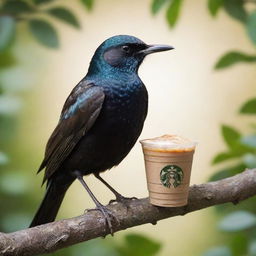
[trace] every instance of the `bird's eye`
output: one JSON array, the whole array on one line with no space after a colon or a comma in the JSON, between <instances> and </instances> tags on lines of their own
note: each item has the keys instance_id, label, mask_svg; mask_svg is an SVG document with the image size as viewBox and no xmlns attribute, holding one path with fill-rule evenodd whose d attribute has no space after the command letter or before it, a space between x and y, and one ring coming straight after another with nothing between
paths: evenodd
<instances>
[{"instance_id":1,"label":"bird's eye","mask_svg":"<svg viewBox=\"0 0 256 256\"><path fill-rule=\"evenodd\" d=\"M122 50L127 53L131 52L130 51L130 47L126 45L124 45L123 47L122 45Z\"/></svg>"}]
</instances>

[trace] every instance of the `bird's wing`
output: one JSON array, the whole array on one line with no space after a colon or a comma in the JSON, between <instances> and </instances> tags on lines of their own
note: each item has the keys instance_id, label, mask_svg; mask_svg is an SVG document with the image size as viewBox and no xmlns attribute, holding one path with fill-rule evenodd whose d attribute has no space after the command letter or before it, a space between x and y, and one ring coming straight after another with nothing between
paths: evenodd
<instances>
[{"instance_id":1,"label":"bird's wing","mask_svg":"<svg viewBox=\"0 0 256 256\"><path fill-rule=\"evenodd\" d=\"M102 88L94 85L93 83L89 83L85 81L82 81L75 87L67 99L64 105L59 122L48 141L46 148L44 159L38 171L39 172L46 167L45 175L43 181L43 183L50 178L68 156L79 141L94 124L101 110L105 95Z\"/></svg>"}]
</instances>

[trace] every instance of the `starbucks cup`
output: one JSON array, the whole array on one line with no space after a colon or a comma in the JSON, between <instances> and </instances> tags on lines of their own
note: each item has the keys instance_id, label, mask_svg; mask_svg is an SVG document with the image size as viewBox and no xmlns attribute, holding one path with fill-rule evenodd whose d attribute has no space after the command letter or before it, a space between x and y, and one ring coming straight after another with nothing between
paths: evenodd
<instances>
[{"instance_id":1,"label":"starbucks cup","mask_svg":"<svg viewBox=\"0 0 256 256\"><path fill-rule=\"evenodd\" d=\"M196 143L182 137L175 135L163 135L163 136L151 139L140 140L144 155L146 174L150 203L157 206L168 207L177 207L186 205L188 200L188 195L191 172L192 162Z\"/></svg>"}]
</instances>

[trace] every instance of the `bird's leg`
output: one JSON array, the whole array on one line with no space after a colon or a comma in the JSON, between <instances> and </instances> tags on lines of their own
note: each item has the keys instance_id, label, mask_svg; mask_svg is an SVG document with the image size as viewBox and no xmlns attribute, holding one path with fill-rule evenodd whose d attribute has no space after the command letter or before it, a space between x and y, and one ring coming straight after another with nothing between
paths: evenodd
<instances>
[{"instance_id":1,"label":"bird's leg","mask_svg":"<svg viewBox=\"0 0 256 256\"><path fill-rule=\"evenodd\" d=\"M111 222L111 217L112 217L116 218L105 206L100 203L92 192L89 188L87 184L85 182L83 178L83 177L79 171L76 171L74 172L77 178L86 190L94 202L96 206L96 209L89 209L92 210L97 210L101 211L101 212L105 218L106 222L107 225L109 229L112 236L113 236L114 232L113 233L113 228Z\"/></svg>"},{"instance_id":2,"label":"bird's leg","mask_svg":"<svg viewBox=\"0 0 256 256\"><path fill-rule=\"evenodd\" d=\"M124 203L128 200L133 200L138 198L134 197L130 197L132 198L122 196L120 193L119 193L109 184L98 174L100 173L96 173L93 175L109 188L114 195L115 195L116 199L114 200L110 200L110 204L114 202L120 202Z\"/></svg>"}]
</instances>

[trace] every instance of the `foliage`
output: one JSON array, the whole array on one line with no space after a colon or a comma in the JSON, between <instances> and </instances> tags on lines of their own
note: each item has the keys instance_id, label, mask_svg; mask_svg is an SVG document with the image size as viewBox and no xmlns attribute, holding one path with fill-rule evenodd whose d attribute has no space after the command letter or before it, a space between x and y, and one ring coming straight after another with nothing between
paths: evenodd
<instances>
[{"instance_id":1,"label":"foliage","mask_svg":"<svg viewBox=\"0 0 256 256\"><path fill-rule=\"evenodd\" d=\"M256 244L255 240L256 228L256 218L255 199L250 199L236 208L227 206L217 207L218 212L223 215L218 225L219 230L225 232L230 232L228 245L221 248L227 252L217 252L220 247L212 248L203 255L228 255L232 256L249 255L249 256L256 255ZM223 139L227 145L228 151L217 154L213 159L212 164L214 165L231 161L235 162L224 169L220 170L211 177L211 180L216 180L222 177L227 177L235 174L247 168L256 168L256 133L254 128L250 135L244 135L231 126L223 125L221 130ZM235 0L226 0L218 1L208 0L208 7L212 16L216 16L217 13L222 7L225 12L244 26L249 38L254 45L256 45L256 9L247 12L246 4L250 1ZM256 54L248 54L237 51L233 51L225 54L218 60L215 66L216 69L221 69L229 67L239 62L254 63L256 62ZM256 114L256 98L252 98L243 104L239 112L242 114ZM256 4L256 2L251 1L252 3Z\"/></svg>"},{"instance_id":2,"label":"foliage","mask_svg":"<svg viewBox=\"0 0 256 256\"><path fill-rule=\"evenodd\" d=\"M0 133L1 137L0 160L0 186L1 204L9 206L0 211L0 230L8 232L27 227L30 217L30 209L26 207L32 198L29 184L30 178L21 171L23 163L16 164L13 162L14 150L8 146L15 142L17 119L22 105L22 101L19 95L9 91L9 86L5 85L0 76ZM78 22L75 17L70 11L58 6L54 7L48 7L47 4L51 2L51 4L56 1L36 0L25 1L21 0L5 0L0 2L0 74L9 68L17 65L15 54L13 50L17 38L20 22L27 23L34 37L41 43L49 47L56 47L60 44L56 30L48 20L48 16L53 16L74 26L78 27ZM43 15L46 20L41 19Z\"/></svg>"},{"instance_id":3,"label":"foliage","mask_svg":"<svg viewBox=\"0 0 256 256\"><path fill-rule=\"evenodd\" d=\"M166 17L168 22L171 28L172 27L176 24L176 23L179 16L181 6L182 2L182 0L173 0L170 4L168 8L167 7Z\"/></svg>"},{"instance_id":4,"label":"foliage","mask_svg":"<svg viewBox=\"0 0 256 256\"><path fill-rule=\"evenodd\" d=\"M101 255L108 256L132 256L130 255L139 256L157 256L159 251L161 247L160 243L155 241L150 238L143 235L134 233L131 233L124 236L121 243L112 238L100 239L96 239L85 242L87 243L79 244L75 245L75 246L60 250L53 254L56 256L62 256L65 251L67 255L78 256L84 255L89 256Z\"/></svg>"},{"instance_id":5,"label":"foliage","mask_svg":"<svg viewBox=\"0 0 256 256\"><path fill-rule=\"evenodd\" d=\"M213 159L212 164L217 164L231 159L238 158L243 159L243 157L249 154L252 154L256 152L256 148L245 142L248 140L246 136L242 136L238 131L233 128L229 126L223 125L222 128L222 136L228 147L228 151L220 153L217 154Z\"/></svg>"},{"instance_id":6,"label":"foliage","mask_svg":"<svg viewBox=\"0 0 256 256\"><path fill-rule=\"evenodd\" d=\"M202 255L204 256L230 256L232 255L230 249L227 247L223 246L221 247L216 247L209 250Z\"/></svg>"},{"instance_id":7,"label":"foliage","mask_svg":"<svg viewBox=\"0 0 256 256\"><path fill-rule=\"evenodd\" d=\"M249 37L255 45L256 43L256 11L255 11L249 15L246 21L246 26Z\"/></svg>"},{"instance_id":8,"label":"foliage","mask_svg":"<svg viewBox=\"0 0 256 256\"><path fill-rule=\"evenodd\" d=\"M20 95L9 92L8 86L4 85L0 77L0 134L1 138L0 157L0 187L1 205L5 205L9 207L1 208L0 217L0 232L10 232L21 229L26 228L31 220L35 210L33 206L37 205L38 201L34 203L35 197L32 188L33 181L22 169L28 167L25 160L15 162L13 158L21 159L16 154L15 149L8 145L14 145L16 136L16 127L18 123L18 117L23 104ZM3 0L0 4L0 74L7 69L17 65L14 48L15 44L19 43L18 36L23 36L18 31L21 22L26 24L28 30L37 42L43 46L52 49L57 49L60 45L60 41L57 29L51 20L59 21L72 26L75 28L80 28L80 23L72 11L61 5L61 1L51 0ZM97 239L68 248L55 253L53 255L85 255L92 256L97 255L122 256L126 255L155 256L157 255L161 247L159 243L145 236L137 234L129 234L124 237L123 243L119 243L116 239L107 240ZM88 10L92 10L93 6L93 0L80 0L81 4Z\"/></svg>"},{"instance_id":9,"label":"foliage","mask_svg":"<svg viewBox=\"0 0 256 256\"><path fill-rule=\"evenodd\" d=\"M222 8L231 17L236 20L240 22L245 28L248 34L249 38L254 45L256 45L256 11L255 6L253 11L248 12L246 6L250 1L236 0L208 0L208 7L211 15L215 17L218 11ZM230 51L232 52L225 53L217 62L215 66L216 69L220 69L228 67L233 65L239 62L245 62L249 63L252 62L256 62L256 54L250 54L244 53L237 51ZM251 1L251 3L256 4L256 2Z\"/></svg>"},{"instance_id":10,"label":"foliage","mask_svg":"<svg viewBox=\"0 0 256 256\"><path fill-rule=\"evenodd\" d=\"M74 26L75 27L79 28L80 27L79 23L77 19L72 12L71 13L68 9L61 7L56 7L48 10L49 14L50 14L58 19L67 23Z\"/></svg>"},{"instance_id":11,"label":"foliage","mask_svg":"<svg viewBox=\"0 0 256 256\"><path fill-rule=\"evenodd\" d=\"M256 255L256 216L255 199L253 198L241 204L235 208L228 206L222 206L216 207L219 214L223 216L218 225L219 230L223 232L230 232L227 244L220 246L211 248L202 255L205 256L237 256L246 255L251 256ZM221 169L213 175L210 179L212 181L228 177L236 174L242 171L246 168L256 168L256 126L254 123L252 132L248 135L244 135L238 131L233 127L229 125L222 125L221 130L223 139L227 147L226 151L218 153L212 160L212 165L231 163L225 167ZM216 17L218 13L222 10L233 19L241 24L247 33L248 37L252 44L256 46L256 1L244 0L208 0L208 9L211 16ZM227 68L239 63L243 63L252 64L256 63L256 53L245 53L238 50L232 50L221 56L215 65L216 70ZM152 0L151 11L154 15L167 5L167 23L172 27L176 24L180 11L181 1L167 0ZM238 113L245 114L256 115L256 97L253 97L243 104ZM247 8L247 4L251 4L251 8Z\"/></svg>"},{"instance_id":12,"label":"foliage","mask_svg":"<svg viewBox=\"0 0 256 256\"><path fill-rule=\"evenodd\" d=\"M82 3L88 10L92 10L93 6L93 0L81 0Z\"/></svg>"},{"instance_id":13,"label":"foliage","mask_svg":"<svg viewBox=\"0 0 256 256\"><path fill-rule=\"evenodd\" d=\"M21 20L22 21L29 24L29 29L32 35L38 42L47 47L52 48L57 48L59 45L59 37L55 27L50 23L49 18L52 17L66 24L68 24L76 28L81 28L78 20L72 11L62 6L59 6L58 1L54 0L32 0L28 1L24 0L5 0L0 7L0 51L5 50L6 47L9 47L11 42L15 36L16 28ZM91 10L93 6L93 0L81 0L81 4L85 6L89 10ZM56 5L52 6L56 1Z\"/></svg>"},{"instance_id":14,"label":"foliage","mask_svg":"<svg viewBox=\"0 0 256 256\"><path fill-rule=\"evenodd\" d=\"M223 231L231 232L235 232L245 230L247 230L256 226L256 215L246 211L236 211L229 214L222 219L219 224L219 229Z\"/></svg>"},{"instance_id":15,"label":"foliage","mask_svg":"<svg viewBox=\"0 0 256 256\"><path fill-rule=\"evenodd\" d=\"M15 31L15 22L13 18L8 16L0 16L0 50L1 52L5 50L10 44L14 37Z\"/></svg>"},{"instance_id":16,"label":"foliage","mask_svg":"<svg viewBox=\"0 0 256 256\"><path fill-rule=\"evenodd\" d=\"M208 3L208 8L212 16L216 16L219 10L223 5L224 0L209 0Z\"/></svg>"},{"instance_id":17,"label":"foliage","mask_svg":"<svg viewBox=\"0 0 256 256\"><path fill-rule=\"evenodd\" d=\"M51 48L57 48L59 45L58 37L57 33L54 28L51 24L43 20L37 19L32 19L30 20L29 21L29 27L31 32L38 41L39 42L46 46L50 47Z\"/></svg>"},{"instance_id":18,"label":"foliage","mask_svg":"<svg viewBox=\"0 0 256 256\"><path fill-rule=\"evenodd\" d=\"M14 143L19 112L22 106L22 101L19 96L10 94L7 87L3 85L0 77L0 133L1 137L0 160L0 185L1 204L9 206L0 212L0 230L7 232L23 228L28 224L33 210L26 206L34 200L33 194L29 185L32 183L26 174L21 174L20 166L12 162L15 154L8 146L10 143ZM60 41L57 29L50 20L55 20L71 26L77 29L81 27L78 19L72 11L61 5L61 1L53 0L1 0L0 5L0 73L5 70L17 64L13 46L22 34L17 33L21 22L25 24L32 37L43 46L54 49L60 47ZM256 216L255 199L251 199L235 208L227 206L217 207L220 218L218 230L229 234L225 244L210 249L202 255L207 256L239 256L243 255L256 256L256 231L255 222ZM210 180L216 180L233 175L246 168L256 168L256 131L255 126L250 135L244 135L232 126L223 124L221 131L227 150L216 155L212 160L212 165L230 163L212 176ZM157 255L161 247L159 243L148 238L137 234L128 234L124 239L123 243L105 241L98 239L69 248L54 255L110 255L114 256L133 255L152 256ZM208 9L211 16L216 17L221 10L243 26L252 44L256 46L256 7L246 8L249 1L253 6L256 1L232 0L208 0ZM155 15L164 10L167 23L172 28L177 24L184 0L152 0L151 13ZM226 52L215 64L217 70L227 68L239 63L252 64L256 62L256 53L245 53L238 50L239 49ZM240 107L239 114L256 115L256 97L252 97ZM94 0L79 0L82 6L89 11L93 9Z\"/></svg>"},{"instance_id":19,"label":"foliage","mask_svg":"<svg viewBox=\"0 0 256 256\"><path fill-rule=\"evenodd\" d=\"M168 2L168 0L154 0L153 2L152 0L151 9L152 14L156 14L164 5L164 4Z\"/></svg>"},{"instance_id":20,"label":"foliage","mask_svg":"<svg viewBox=\"0 0 256 256\"><path fill-rule=\"evenodd\" d=\"M218 212L223 215L228 212L220 221L218 226L220 231L231 232L229 236L230 243L227 247L232 251L232 255L249 255L254 255L249 251L255 250L255 241L254 241L256 230L256 220L255 197L246 201L235 208L234 207L226 206L217 207ZM222 126L222 134L223 138L226 143L228 150L225 152L217 154L213 159L212 164L214 165L228 161L236 161L236 164L224 169L220 170L209 179L213 181L236 174L247 168L256 168L256 133L248 135L243 135L235 129L229 126ZM236 245L239 243L244 243L243 251L238 251L242 248ZM232 243L233 239L237 239L236 243ZM237 235L244 236L241 238ZM219 256L223 254L215 254ZM252 110L249 107L249 112ZM244 105L248 105L248 102Z\"/></svg>"},{"instance_id":21,"label":"foliage","mask_svg":"<svg viewBox=\"0 0 256 256\"><path fill-rule=\"evenodd\" d=\"M138 234L129 234L125 236L125 242L123 245L116 247L116 251L118 252L120 256L131 256L129 255L138 256L153 256L157 254L161 247L161 244L146 237Z\"/></svg>"},{"instance_id":22,"label":"foliage","mask_svg":"<svg viewBox=\"0 0 256 256\"><path fill-rule=\"evenodd\" d=\"M168 23L170 27L174 27L175 26L179 16L181 7L183 2L183 0L153 0L151 6L151 11L153 15L157 14L165 5L167 6L166 13L166 18Z\"/></svg>"},{"instance_id":23,"label":"foliage","mask_svg":"<svg viewBox=\"0 0 256 256\"><path fill-rule=\"evenodd\" d=\"M256 98L254 98L249 100L245 103L244 103L240 110L240 113L247 114L256 114Z\"/></svg>"},{"instance_id":24,"label":"foliage","mask_svg":"<svg viewBox=\"0 0 256 256\"><path fill-rule=\"evenodd\" d=\"M237 63L244 62L248 62L248 63L252 62L256 62L256 56L252 55L244 54L246 53L231 51L233 52L229 52L222 56L215 65L215 69L222 69L233 65Z\"/></svg>"}]
</instances>

